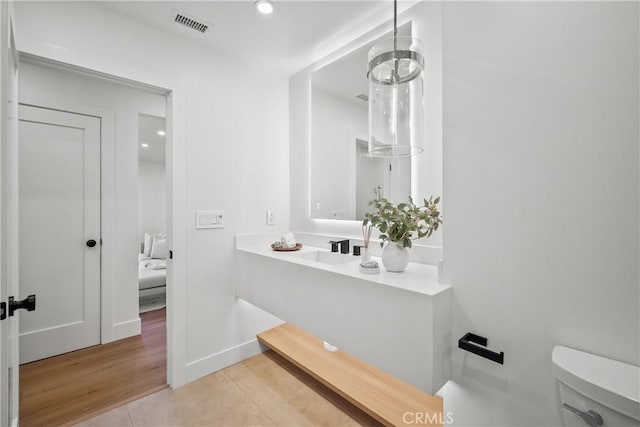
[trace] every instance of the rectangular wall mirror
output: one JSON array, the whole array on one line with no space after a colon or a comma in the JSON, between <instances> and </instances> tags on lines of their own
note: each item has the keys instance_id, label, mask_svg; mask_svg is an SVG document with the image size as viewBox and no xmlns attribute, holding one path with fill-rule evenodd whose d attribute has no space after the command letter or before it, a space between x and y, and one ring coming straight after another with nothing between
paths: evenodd
<instances>
[{"instance_id":1,"label":"rectangular wall mirror","mask_svg":"<svg viewBox=\"0 0 640 427\"><path fill-rule=\"evenodd\" d=\"M394 202L406 201L411 194L411 158L390 159L368 157L368 86L367 73L368 51L377 40L369 43L314 71L311 80L311 131L310 164L311 217L321 219L352 220L362 220L369 209L368 201L380 195ZM411 36L411 21L398 27L399 35ZM387 33L383 38L393 36Z\"/></svg>"}]
</instances>

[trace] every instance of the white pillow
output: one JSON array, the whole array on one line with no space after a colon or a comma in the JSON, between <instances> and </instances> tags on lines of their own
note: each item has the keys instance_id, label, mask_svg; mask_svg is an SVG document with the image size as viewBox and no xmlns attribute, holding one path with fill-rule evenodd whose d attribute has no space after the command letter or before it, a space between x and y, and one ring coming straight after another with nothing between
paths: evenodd
<instances>
[{"instance_id":1,"label":"white pillow","mask_svg":"<svg viewBox=\"0 0 640 427\"><path fill-rule=\"evenodd\" d=\"M159 233L155 234L145 233L144 245L143 249L143 253L147 255L147 256L151 256L152 249L154 244L154 240L158 238L162 238L166 239L166 233Z\"/></svg>"},{"instance_id":2,"label":"white pillow","mask_svg":"<svg viewBox=\"0 0 640 427\"><path fill-rule=\"evenodd\" d=\"M149 256L151 248L151 234L145 232L144 235L143 247L142 254Z\"/></svg>"},{"instance_id":3,"label":"white pillow","mask_svg":"<svg viewBox=\"0 0 640 427\"><path fill-rule=\"evenodd\" d=\"M158 238L158 237L153 240L153 244L151 250L150 257L153 259L166 259L168 254L168 243L166 238Z\"/></svg>"}]
</instances>

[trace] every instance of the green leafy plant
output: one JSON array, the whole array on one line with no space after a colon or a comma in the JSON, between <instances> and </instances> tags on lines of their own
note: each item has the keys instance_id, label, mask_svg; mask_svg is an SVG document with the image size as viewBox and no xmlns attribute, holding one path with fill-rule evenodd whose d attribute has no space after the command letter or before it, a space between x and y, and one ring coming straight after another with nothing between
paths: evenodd
<instances>
[{"instance_id":1,"label":"green leafy plant","mask_svg":"<svg viewBox=\"0 0 640 427\"><path fill-rule=\"evenodd\" d=\"M396 243L399 248L412 248L412 240L430 237L439 227L442 223L441 213L436 209L441 197L433 199L433 196L428 199L424 199L424 204L420 206L416 205L410 196L407 203L400 203L396 205L381 197L368 202L369 206L374 206L374 211L366 214L363 223L363 227L369 223L380 231L381 247L387 241Z\"/></svg>"}]
</instances>

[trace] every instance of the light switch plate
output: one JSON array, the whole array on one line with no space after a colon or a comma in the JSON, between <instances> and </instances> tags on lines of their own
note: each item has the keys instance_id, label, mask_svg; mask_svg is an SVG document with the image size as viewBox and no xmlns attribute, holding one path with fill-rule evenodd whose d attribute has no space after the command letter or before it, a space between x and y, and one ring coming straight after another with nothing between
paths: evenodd
<instances>
[{"instance_id":1,"label":"light switch plate","mask_svg":"<svg viewBox=\"0 0 640 427\"><path fill-rule=\"evenodd\" d=\"M218 210L197 210L196 213L196 229L207 229L224 228L225 220L224 215L224 211Z\"/></svg>"},{"instance_id":2,"label":"light switch plate","mask_svg":"<svg viewBox=\"0 0 640 427\"><path fill-rule=\"evenodd\" d=\"M266 224L269 225L274 225L275 223L275 212L271 210L267 210L266 213Z\"/></svg>"}]
</instances>

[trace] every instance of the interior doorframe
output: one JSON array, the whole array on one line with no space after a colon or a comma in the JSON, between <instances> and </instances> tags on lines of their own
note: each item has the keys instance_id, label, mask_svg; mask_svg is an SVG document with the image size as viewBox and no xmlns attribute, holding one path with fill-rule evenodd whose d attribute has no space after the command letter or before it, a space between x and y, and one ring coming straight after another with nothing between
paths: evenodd
<instances>
[{"instance_id":1,"label":"interior doorframe","mask_svg":"<svg viewBox=\"0 0 640 427\"><path fill-rule=\"evenodd\" d=\"M173 254L167 274L167 383L174 388L186 383L186 185L186 151L184 142L186 138L186 89L182 83L150 77L146 72L133 71L129 68L125 71L117 70L106 64L92 64L70 63L29 52L20 51L20 61L44 64L90 75L166 95L166 163L167 185L167 233L170 246ZM81 110L101 118L101 150L102 162L115 162L114 143L114 113L101 108L83 105ZM113 169L110 176L103 170L101 174L102 183L101 206L101 227L103 235L112 235L115 228L112 212L114 208L114 193L113 182L109 181L113 176ZM102 248L101 289L101 307L106 301L113 302L113 258L115 250L106 239ZM105 343L122 337L114 337L112 304L106 309L101 309L101 341ZM59 100L51 107L72 112L78 108ZM103 268L108 264L112 268Z\"/></svg>"},{"instance_id":2,"label":"interior doorframe","mask_svg":"<svg viewBox=\"0 0 640 427\"><path fill-rule=\"evenodd\" d=\"M17 96L17 85L19 59L15 39L15 17L12 1L0 4L0 64L2 102L0 106L0 128L2 135L2 150L0 162L2 189L2 195L0 203L2 221L3 243L0 247L0 268L5 291L0 290L0 297L4 299L11 295L15 295L19 276L18 271L18 217L18 168L17 145L18 107L12 95ZM0 417L0 424L17 427L19 404L17 397L18 393L18 346L16 337L18 336L18 321L17 317L7 317L2 323L0 336L4 339L0 344L0 366L2 370L0 385ZM9 78L13 73L15 77L9 85ZM10 66L9 55L13 63L13 70Z\"/></svg>"}]
</instances>

